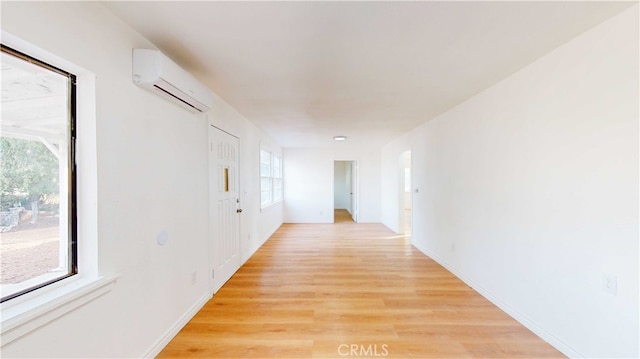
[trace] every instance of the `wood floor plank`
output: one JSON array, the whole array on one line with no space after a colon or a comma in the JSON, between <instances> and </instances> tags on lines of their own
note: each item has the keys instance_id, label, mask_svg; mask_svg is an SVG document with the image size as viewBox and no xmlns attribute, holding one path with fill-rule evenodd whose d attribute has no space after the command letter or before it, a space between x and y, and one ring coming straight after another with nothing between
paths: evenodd
<instances>
[{"instance_id":1,"label":"wood floor plank","mask_svg":"<svg viewBox=\"0 0 640 359\"><path fill-rule=\"evenodd\" d=\"M284 224L216 294L167 346L160 354L160 358L337 358L341 357L436 358L564 358L562 354L521 325L438 264L412 247L409 240L393 233L380 224L354 224L345 212L336 212L337 224Z\"/></svg>"}]
</instances>

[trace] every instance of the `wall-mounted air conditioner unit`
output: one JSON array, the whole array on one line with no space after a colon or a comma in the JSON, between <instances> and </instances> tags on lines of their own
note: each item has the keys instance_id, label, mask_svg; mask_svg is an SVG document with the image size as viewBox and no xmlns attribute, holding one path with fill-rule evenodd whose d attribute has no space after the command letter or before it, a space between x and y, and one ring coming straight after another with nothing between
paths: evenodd
<instances>
[{"instance_id":1,"label":"wall-mounted air conditioner unit","mask_svg":"<svg viewBox=\"0 0 640 359\"><path fill-rule=\"evenodd\" d=\"M207 87L202 84L158 50L138 49L133 49L133 82L138 85L156 93L169 100L181 105L194 112L205 112L211 109L213 100L212 94Z\"/></svg>"}]
</instances>

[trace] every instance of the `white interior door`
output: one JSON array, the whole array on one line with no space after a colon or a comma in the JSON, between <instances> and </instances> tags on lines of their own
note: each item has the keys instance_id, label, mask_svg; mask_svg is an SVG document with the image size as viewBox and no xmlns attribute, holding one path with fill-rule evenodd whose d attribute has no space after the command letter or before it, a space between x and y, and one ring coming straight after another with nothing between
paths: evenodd
<instances>
[{"instance_id":1,"label":"white interior door","mask_svg":"<svg viewBox=\"0 0 640 359\"><path fill-rule=\"evenodd\" d=\"M210 232L211 284L212 293L217 292L222 286L240 267L240 216L241 210L240 206L239 189L238 163L239 143L238 138L210 125L209 133L210 145L209 167L210 171L210 216L209 220Z\"/></svg>"},{"instance_id":2,"label":"white interior door","mask_svg":"<svg viewBox=\"0 0 640 359\"><path fill-rule=\"evenodd\" d=\"M358 221L358 166L356 161L350 161L351 169L351 193L350 191L351 196L350 201L351 199L351 205L352 213L351 211L353 221L357 223Z\"/></svg>"}]
</instances>

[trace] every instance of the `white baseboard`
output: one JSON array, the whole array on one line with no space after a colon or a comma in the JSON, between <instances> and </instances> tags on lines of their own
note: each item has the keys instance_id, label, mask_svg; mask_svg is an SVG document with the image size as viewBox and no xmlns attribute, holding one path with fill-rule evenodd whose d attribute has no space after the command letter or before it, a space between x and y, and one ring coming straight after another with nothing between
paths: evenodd
<instances>
[{"instance_id":1,"label":"white baseboard","mask_svg":"<svg viewBox=\"0 0 640 359\"><path fill-rule=\"evenodd\" d=\"M509 305L498 297L475 282L467 276L449 264L434 253L424 248L413 243L414 247L427 256L441 265L488 300L542 339L570 358L585 358L573 348L543 328L534 321Z\"/></svg>"},{"instance_id":2,"label":"white baseboard","mask_svg":"<svg viewBox=\"0 0 640 359\"><path fill-rule=\"evenodd\" d=\"M268 235L261 239L259 243L255 247L250 249L249 253L244 253L242 257L242 261L241 266L245 264L266 242L268 240L269 240L282 225L282 223L279 223L279 224L269 231Z\"/></svg>"},{"instance_id":3,"label":"white baseboard","mask_svg":"<svg viewBox=\"0 0 640 359\"><path fill-rule=\"evenodd\" d=\"M325 218L321 219L315 218L286 218L283 223L286 224L329 224L334 222L330 220Z\"/></svg>"},{"instance_id":4,"label":"white baseboard","mask_svg":"<svg viewBox=\"0 0 640 359\"><path fill-rule=\"evenodd\" d=\"M157 342L144 356L144 358L155 358L165 347L180 331L202 308L212 297L210 293L207 293L192 306Z\"/></svg>"},{"instance_id":5,"label":"white baseboard","mask_svg":"<svg viewBox=\"0 0 640 359\"><path fill-rule=\"evenodd\" d=\"M271 230L266 237L262 239L260 246L256 249L256 251L270 238L274 235L277 230L281 227L283 223L280 223Z\"/></svg>"},{"instance_id":6,"label":"white baseboard","mask_svg":"<svg viewBox=\"0 0 640 359\"><path fill-rule=\"evenodd\" d=\"M380 218L374 217L372 217L360 216L357 223L362 224L382 224L386 226L384 227L390 228L386 224L382 222Z\"/></svg>"}]
</instances>

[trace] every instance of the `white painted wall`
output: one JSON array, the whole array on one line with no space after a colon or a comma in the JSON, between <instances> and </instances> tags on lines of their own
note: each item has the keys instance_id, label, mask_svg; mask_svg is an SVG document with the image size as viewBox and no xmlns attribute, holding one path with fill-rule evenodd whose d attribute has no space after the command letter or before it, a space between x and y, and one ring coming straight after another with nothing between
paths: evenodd
<instances>
[{"instance_id":1,"label":"white painted wall","mask_svg":"<svg viewBox=\"0 0 640 359\"><path fill-rule=\"evenodd\" d=\"M448 268L566 354L576 357L614 357L637 358L639 354L639 277L638 170L639 90L638 5L581 35L489 89L384 147L382 187L386 189L394 186L398 154L412 147L414 188L421 190L414 198L414 245ZM382 221L393 229L396 201L384 191ZM618 296L605 293L602 287L602 273L617 275Z\"/></svg>"},{"instance_id":2,"label":"white painted wall","mask_svg":"<svg viewBox=\"0 0 640 359\"><path fill-rule=\"evenodd\" d=\"M268 141L259 130L218 98L215 102L215 111L208 116L192 114L134 85L131 80L131 49L138 47L153 48L152 44L129 28L98 3L15 2L2 4L2 29L95 73L96 91L98 198L98 261L100 274L119 273L120 277L111 292L2 347L2 357L98 357L129 358L155 354L166 337L187 314L208 298L207 277L208 204L207 133L208 120L237 135L241 140L241 175L243 184L242 253L245 260L282 222L282 206L274 206L260 214L258 194L258 154L260 141ZM161 247L156 244L156 236L163 228L169 232L169 243ZM193 271L198 277L195 285L190 284Z\"/></svg>"},{"instance_id":3,"label":"white painted wall","mask_svg":"<svg viewBox=\"0 0 640 359\"><path fill-rule=\"evenodd\" d=\"M381 222L393 231L400 234L404 232L404 211L406 195L404 185L404 169L407 163L404 153L410 153L411 144L407 142L395 141L393 143L384 147L382 152L381 161L381 204Z\"/></svg>"},{"instance_id":4,"label":"white painted wall","mask_svg":"<svg viewBox=\"0 0 640 359\"><path fill-rule=\"evenodd\" d=\"M338 149L334 150L299 148L285 148L283 150L284 174L284 223L333 223L333 217L334 180L333 173L334 161L357 161L359 169L357 188L358 188L359 222L380 222L380 149Z\"/></svg>"}]
</instances>

